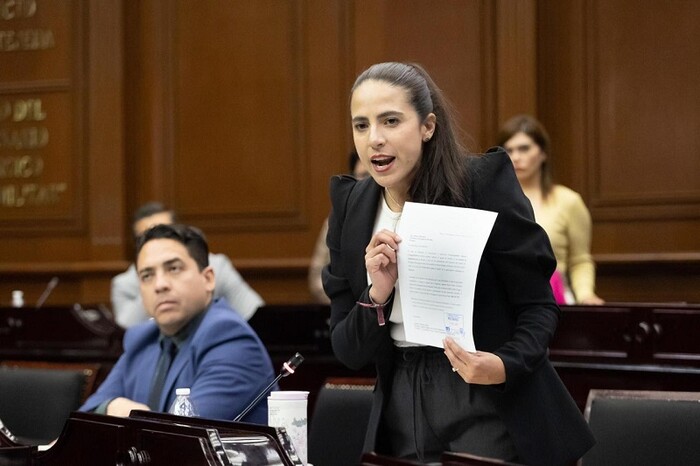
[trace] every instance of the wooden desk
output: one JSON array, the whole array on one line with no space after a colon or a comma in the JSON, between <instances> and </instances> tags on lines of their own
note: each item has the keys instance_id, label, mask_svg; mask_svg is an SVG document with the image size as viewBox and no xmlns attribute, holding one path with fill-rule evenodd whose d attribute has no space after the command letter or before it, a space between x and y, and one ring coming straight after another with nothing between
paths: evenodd
<instances>
[{"instance_id":1,"label":"wooden desk","mask_svg":"<svg viewBox=\"0 0 700 466\"><path fill-rule=\"evenodd\" d=\"M596 388L691 391L700 391L700 338L696 337L700 325L700 305L637 303L610 303L602 306L562 306L563 316L550 348L550 359L580 408L584 409L589 389ZM351 371L338 362L332 354L328 327L329 307L320 305L302 306L268 306L259 310L251 321L276 363L280 364L298 349L308 359L295 376L282 380L281 389L308 390L315 394L326 377L375 377L374 368L369 366L361 371Z\"/></svg>"},{"instance_id":2,"label":"wooden desk","mask_svg":"<svg viewBox=\"0 0 700 466\"><path fill-rule=\"evenodd\" d=\"M562 306L563 315L556 334L550 346L550 359L582 412L590 389L664 390L677 391L700 391L700 339L697 335L700 324L700 305L640 303L608 303L601 306Z\"/></svg>"},{"instance_id":3,"label":"wooden desk","mask_svg":"<svg viewBox=\"0 0 700 466\"><path fill-rule=\"evenodd\" d=\"M301 464L284 429L258 425L182 417L156 413L134 412L128 419L87 413L74 412L68 420L61 435L52 447L44 451L18 444L0 433L0 464L11 464L15 466L60 466L69 464L98 466L131 465L170 466L176 464L185 464L189 466L231 466L238 464L297 466Z\"/></svg>"},{"instance_id":4,"label":"wooden desk","mask_svg":"<svg viewBox=\"0 0 700 466\"><path fill-rule=\"evenodd\" d=\"M596 388L655 390L700 391L700 339L696 336L700 325L700 305L640 303L610 303L600 306L562 306L563 316L550 348L550 359L581 410L584 410L589 389ZM328 325L330 314L328 306L310 305L306 306L268 306L257 311L251 322L270 352L276 364L280 364L298 349L307 359L306 366L293 376L282 380L281 389L308 390L316 394L326 377L375 377L374 368L369 366L361 371L351 371L338 362L332 354Z\"/></svg>"},{"instance_id":5,"label":"wooden desk","mask_svg":"<svg viewBox=\"0 0 700 466\"><path fill-rule=\"evenodd\" d=\"M94 384L95 388L102 382L122 352L122 340L124 331L112 321L109 311L100 307L83 308L79 306L73 307L46 307L41 309L0 307L0 361L38 361L56 363L65 363L67 368L76 363L83 365L87 362L97 369Z\"/></svg>"},{"instance_id":6,"label":"wooden desk","mask_svg":"<svg viewBox=\"0 0 700 466\"><path fill-rule=\"evenodd\" d=\"M592 388L689 391L700 391L700 339L696 336L700 325L700 305L637 303L609 303L602 306L562 306L563 315L550 349L550 359L580 408L584 409L588 391ZM0 308L0 360L37 360L75 362L97 362L102 364L98 385L121 354L123 331L110 320L108 315L98 309L89 311L66 308L24 309ZM280 381L281 390L310 390L309 413L313 412L316 395L327 377L376 377L374 367L369 366L360 371L352 371L341 364L332 353L328 324L330 315L329 307L321 305L273 305L260 308L250 321L271 355L276 370L298 350L306 360L295 374Z\"/></svg>"}]
</instances>

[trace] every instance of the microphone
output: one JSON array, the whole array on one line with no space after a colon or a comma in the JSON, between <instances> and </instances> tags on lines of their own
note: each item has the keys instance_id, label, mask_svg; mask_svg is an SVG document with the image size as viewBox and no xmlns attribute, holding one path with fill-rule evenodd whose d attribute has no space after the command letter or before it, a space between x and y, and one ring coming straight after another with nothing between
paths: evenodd
<instances>
[{"instance_id":1,"label":"microphone","mask_svg":"<svg viewBox=\"0 0 700 466\"><path fill-rule=\"evenodd\" d=\"M36 305L35 309L40 309L47 299L53 290L57 285L59 281L59 277L55 276L48 282L47 286L42 294L39 298Z\"/></svg>"},{"instance_id":2,"label":"microphone","mask_svg":"<svg viewBox=\"0 0 700 466\"><path fill-rule=\"evenodd\" d=\"M239 422L252 408L256 406L263 397L269 392L273 385L279 381L282 378L294 373L296 369L304 360L303 356L298 352L282 365L282 368L278 376L261 392L257 396L240 414L233 419L233 422Z\"/></svg>"}]
</instances>

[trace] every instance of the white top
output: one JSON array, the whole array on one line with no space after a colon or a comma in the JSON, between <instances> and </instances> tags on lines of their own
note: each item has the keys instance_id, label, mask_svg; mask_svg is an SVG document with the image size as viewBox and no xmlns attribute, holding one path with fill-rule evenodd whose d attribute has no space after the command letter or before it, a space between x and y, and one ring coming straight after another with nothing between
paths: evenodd
<instances>
[{"instance_id":1,"label":"white top","mask_svg":"<svg viewBox=\"0 0 700 466\"><path fill-rule=\"evenodd\" d=\"M395 285L394 298L391 314L389 320L390 330L390 334L396 346L404 347L413 346L421 346L406 341L401 302L399 284L397 280ZM373 235L382 229L386 229L395 232L401 219L401 212L394 212L390 209L383 196L381 196L378 212L373 232ZM368 284L372 283L368 273Z\"/></svg>"}]
</instances>

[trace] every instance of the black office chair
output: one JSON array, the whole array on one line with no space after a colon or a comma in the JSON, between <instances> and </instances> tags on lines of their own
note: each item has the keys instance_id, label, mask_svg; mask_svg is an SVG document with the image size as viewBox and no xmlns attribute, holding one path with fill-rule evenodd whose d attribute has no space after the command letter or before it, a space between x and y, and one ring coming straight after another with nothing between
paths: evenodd
<instances>
[{"instance_id":1,"label":"black office chair","mask_svg":"<svg viewBox=\"0 0 700 466\"><path fill-rule=\"evenodd\" d=\"M79 407L84 393L86 381L90 374L80 370L65 370L0 366L0 417L6 428L24 444L45 444L58 437L70 413Z\"/></svg>"},{"instance_id":2,"label":"black office chair","mask_svg":"<svg viewBox=\"0 0 700 466\"><path fill-rule=\"evenodd\" d=\"M370 413L374 383L374 379L356 378L332 378L327 380L319 392L311 418L308 436L308 462L318 466L355 466L359 464L361 458L365 435Z\"/></svg>"},{"instance_id":3,"label":"black office chair","mask_svg":"<svg viewBox=\"0 0 700 466\"><path fill-rule=\"evenodd\" d=\"M638 466L649 465L697 465L700 460L700 392L636 391L614 390L591 390L588 397L585 416L596 439L597 443L584 457L580 463L584 466L613 465L619 466L632 465Z\"/></svg>"}]
</instances>

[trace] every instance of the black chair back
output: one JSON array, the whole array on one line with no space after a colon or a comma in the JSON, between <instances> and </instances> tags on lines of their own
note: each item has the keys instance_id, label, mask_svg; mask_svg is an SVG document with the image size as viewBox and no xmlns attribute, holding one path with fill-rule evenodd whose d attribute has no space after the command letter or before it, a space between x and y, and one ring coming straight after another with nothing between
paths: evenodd
<instances>
[{"instance_id":1,"label":"black chair back","mask_svg":"<svg viewBox=\"0 0 700 466\"><path fill-rule=\"evenodd\" d=\"M66 370L8 367L0 366L0 418L8 430L25 443L40 444L47 443L59 436L70 413L80 406L86 379L86 374L78 370Z\"/></svg>"},{"instance_id":2,"label":"black chair back","mask_svg":"<svg viewBox=\"0 0 700 466\"><path fill-rule=\"evenodd\" d=\"M333 466L357 466L360 462L365 435L370 413L374 383L373 379L336 378L338 379L327 379L319 392L310 422L308 438L308 461L314 465Z\"/></svg>"},{"instance_id":3,"label":"black chair back","mask_svg":"<svg viewBox=\"0 0 700 466\"><path fill-rule=\"evenodd\" d=\"M590 390L585 415L596 439L597 443L584 457L581 463L585 466L612 465L620 466L629 465L698 465L700 461L700 393L691 392L602 390Z\"/></svg>"}]
</instances>

